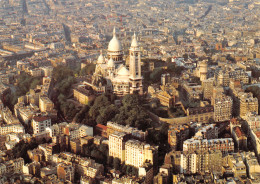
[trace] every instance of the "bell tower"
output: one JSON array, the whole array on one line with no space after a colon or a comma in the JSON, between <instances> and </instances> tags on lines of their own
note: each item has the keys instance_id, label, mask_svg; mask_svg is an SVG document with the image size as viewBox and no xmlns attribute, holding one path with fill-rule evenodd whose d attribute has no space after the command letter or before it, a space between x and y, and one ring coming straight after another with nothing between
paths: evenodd
<instances>
[{"instance_id":1,"label":"bell tower","mask_svg":"<svg viewBox=\"0 0 260 184\"><path fill-rule=\"evenodd\" d=\"M136 93L143 94L142 78L141 71L141 51L138 43L137 40L136 33L135 35L134 33L133 38L129 52L130 56L130 61L129 65L130 77L129 76L130 82L130 92L131 94Z\"/></svg>"}]
</instances>

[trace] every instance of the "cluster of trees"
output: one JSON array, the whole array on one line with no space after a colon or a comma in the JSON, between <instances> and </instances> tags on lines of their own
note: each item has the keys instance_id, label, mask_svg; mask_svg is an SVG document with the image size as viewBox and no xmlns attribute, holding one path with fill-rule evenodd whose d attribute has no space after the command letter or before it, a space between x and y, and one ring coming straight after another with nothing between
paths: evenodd
<instances>
[{"instance_id":1,"label":"cluster of trees","mask_svg":"<svg viewBox=\"0 0 260 184\"><path fill-rule=\"evenodd\" d=\"M94 104L91 106L86 105L77 113L74 119L76 123L77 122L94 126L94 125L99 124L105 124L109 121L113 121L123 125L128 125L137 128L141 130L145 130L150 127L150 123L151 121L148 114L145 110L140 104L142 104L140 97L137 95L125 95L122 101L122 105L119 109L113 102L113 98L107 96L103 94L103 95L99 96L95 99Z\"/></svg>"},{"instance_id":2,"label":"cluster of trees","mask_svg":"<svg viewBox=\"0 0 260 184\"><path fill-rule=\"evenodd\" d=\"M57 66L59 67L55 67L53 71L53 78L55 82L55 95L53 99L53 101L54 101L59 113L62 113L65 117L65 118L70 120L78 113L79 109L76 108L74 104L67 101L68 96L69 96L71 91L71 87L75 82L76 80L74 76L74 71L69 68L65 66Z\"/></svg>"},{"instance_id":3,"label":"cluster of trees","mask_svg":"<svg viewBox=\"0 0 260 184\"><path fill-rule=\"evenodd\" d=\"M260 70L259 70L256 68L251 68L252 72L252 77L259 79L260 75Z\"/></svg>"},{"instance_id":4,"label":"cluster of trees","mask_svg":"<svg viewBox=\"0 0 260 184\"><path fill-rule=\"evenodd\" d=\"M123 174L127 175L134 176L138 177L138 168L134 167L130 165L126 165L125 162L121 163L121 160L118 158L109 157L108 160L108 165L112 167L116 170L120 170Z\"/></svg>"},{"instance_id":5,"label":"cluster of trees","mask_svg":"<svg viewBox=\"0 0 260 184\"><path fill-rule=\"evenodd\" d=\"M56 83L60 83L61 81L66 79L71 76L72 78L74 75L73 69L72 71L70 68L69 68L65 66L58 66L54 68L53 71L53 79L54 79Z\"/></svg>"},{"instance_id":6,"label":"cluster of trees","mask_svg":"<svg viewBox=\"0 0 260 184\"><path fill-rule=\"evenodd\" d=\"M75 75L79 73L80 75L84 75L91 74L93 73L95 69L95 65L93 64L87 64L87 66L77 72L65 66L59 66L54 68L53 72L53 76L55 83L55 90L56 94L54 98L54 101L59 112L61 112L66 119L71 120L73 119L80 122L84 120L86 122L90 122L90 120L88 120L89 117L87 112L89 111L89 106L85 106L85 107L81 109L77 108L76 107L75 105L67 100L69 97L71 93L71 88L72 86L76 81Z\"/></svg>"},{"instance_id":7,"label":"cluster of trees","mask_svg":"<svg viewBox=\"0 0 260 184\"><path fill-rule=\"evenodd\" d=\"M31 162L31 161L27 153L28 150L32 150L36 148L37 148L39 143L37 143L35 138L33 138L29 141L31 142L27 142L23 140L16 144L12 150L8 150L7 153L7 154L10 159L14 159L22 157L24 159L25 163L27 163ZM40 144L46 143L46 141L44 138Z\"/></svg>"},{"instance_id":8,"label":"cluster of trees","mask_svg":"<svg viewBox=\"0 0 260 184\"><path fill-rule=\"evenodd\" d=\"M82 76L92 74L94 73L96 65L91 63L88 63L85 67L81 69L79 75Z\"/></svg>"},{"instance_id":9,"label":"cluster of trees","mask_svg":"<svg viewBox=\"0 0 260 184\"><path fill-rule=\"evenodd\" d=\"M118 112L118 109L108 97L104 95L101 95L95 99L94 104L90 107L89 112L89 117L97 123L104 124L106 124L106 122L112 120Z\"/></svg>"},{"instance_id":10,"label":"cluster of trees","mask_svg":"<svg viewBox=\"0 0 260 184\"><path fill-rule=\"evenodd\" d=\"M4 101L7 106L11 109L13 109L13 107L17 102L18 98L21 96L26 95L26 94L30 89L34 89L36 86L41 84L41 77L33 77L30 75L24 72L23 72L18 76L17 81L17 85L15 86L15 90L10 93L9 93L5 96L5 100Z\"/></svg>"},{"instance_id":11,"label":"cluster of trees","mask_svg":"<svg viewBox=\"0 0 260 184\"><path fill-rule=\"evenodd\" d=\"M254 94L252 95L258 99L258 104L260 104L260 87L256 86L251 86L247 88L246 91L246 92L250 92ZM258 110L259 112L257 113L260 113L260 107Z\"/></svg>"},{"instance_id":12,"label":"cluster of trees","mask_svg":"<svg viewBox=\"0 0 260 184\"><path fill-rule=\"evenodd\" d=\"M108 162L108 146L104 144L97 145L95 144L87 144L83 145L82 157L83 156L88 157L92 157L94 159L99 163L103 164Z\"/></svg>"},{"instance_id":13,"label":"cluster of trees","mask_svg":"<svg viewBox=\"0 0 260 184\"><path fill-rule=\"evenodd\" d=\"M66 96L64 94L60 94L58 97L58 105L57 109L61 112L62 112L63 116L68 120L72 120L79 111L79 109L74 105L75 104L68 101Z\"/></svg>"},{"instance_id":14,"label":"cluster of trees","mask_svg":"<svg viewBox=\"0 0 260 184\"><path fill-rule=\"evenodd\" d=\"M168 64L167 62L167 66L166 68L160 67L161 68L156 68L151 72L145 72L144 75L144 79L145 83L152 84L152 83L156 83L160 82L161 76L161 75L165 73L169 73L172 77L173 76L179 77L182 73L185 68L183 67L178 66L174 63L169 62Z\"/></svg>"},{"instance_id":15,"label":"cluster of trees","mask_svg":"<svg viewBox=\"0 0 260 184\"><path fill-rule=\"evenodd\" d=\"M172 107L168 109L168 113L170 117L184 117L186 115L184 111L183 111L181 107Z\"/></svg>"},{"instance_id":16,"label":"cluster of trees","mask_svg":"<svg viewBox=\"0 0 260 184\"><path fill-rule=\"evenodd\" d=\"M127 125L138 128L139 129L144 131L151 126L151 119L150 119L148 114L145 109L140 105L143 104L142 100L138 95L134 94L132 95L125 95L122 101L122 105L119 110L119 113L115 115L114 121L118 123L123 125Z\"/></svg>"},{"instance_id":17,"label":"cluster of trees","mask_svg":"<svg viewBox=\"0 0 260 184\"><path fill-rule=\"evenodd\" d=\"M166 123L162 123L160 127L156 128L155 127L148 129L148 133L147 142L152 145L156 145L159 146L158 149L158 163L162 163L164 162L164 158L166 153L169 152L168 137L168 133L169 125Z\"/></svg>"}]
</instances>

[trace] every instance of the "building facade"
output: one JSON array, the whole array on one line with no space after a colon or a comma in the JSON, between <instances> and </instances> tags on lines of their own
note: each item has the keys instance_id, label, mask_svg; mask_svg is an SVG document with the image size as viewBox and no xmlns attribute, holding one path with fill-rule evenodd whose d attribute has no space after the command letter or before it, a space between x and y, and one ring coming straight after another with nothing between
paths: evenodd
<instances>
[{"instance_id":1,"label":"building facade","mask_svg":"<svg viewBox=\"0 0 260 184\"><path fill-rule=\"evenodd\" d=\"M233 101L231 97L230 96L222 95L222 96L215 99L214 108L214 119L216 122L225 121L229 121L231 119L232 111Z\"/></svg>"},{"instance_id":2,"label":"building facade","mask_svg":"<svg viewBox=\"0 0 260 184\"><path fill-rule=\"evenodd\" d=\"M47 116L35 116L32 118L32 122L33 132L35 134L45 131L47 127L51 127L51 118L50 118Z\"/></svg>"},{"instance_id":3,"label":"building facade","mask_svg":"<svg viewBox=\"0 0 260 184\"><path fill-rule=\"evenodd\" d=\"M125 144L129 136L128 134L121 132L117 132L117 131L110 135L109 136L109 156L112 156L113 158L117 158L121 160L121 162L124 162L125 160Z\"/></svg>"}]
</instances>

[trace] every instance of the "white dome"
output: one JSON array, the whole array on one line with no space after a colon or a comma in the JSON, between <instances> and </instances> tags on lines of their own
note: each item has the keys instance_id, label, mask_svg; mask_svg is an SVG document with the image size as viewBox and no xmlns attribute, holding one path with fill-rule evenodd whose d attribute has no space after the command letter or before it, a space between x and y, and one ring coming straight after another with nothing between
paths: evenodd
<instances>
[{"instance_id":1,"label":"white dome","mask_svg":"<svg viewBox=\"0 0 260 184\"><path fill-rule=\"evenodd\" d=\"M115 67L115 64L112 58L110 58L107 64L108 67L110 68Z\"/></svg>"},{"instance_id":2,"label":"white dome","mask_svg":"<svg viewBox=\"0 0 260 184\"><path fill-rule=\"evenodd\" d=\"M113 37L109 43L108 47L108 51L117 52L122 51L122 46L119 40L117 39L116 34L115 28L114 27L113 36Z\"/></svg>"},{"instance_id":3,"label":"white dome","mask_svg":"<svg viewBox=\"0 0 260 184\"><path fill-rule=\"evenodd\" d=\"M120 76L129 76L129 71L127 70L125 66L123 66L118 72L117 74Z\"/></svg>"},{"instance_id":4,"label":"white dome","mask_svg":"<svg viewBox=\"0 0 260 184\"><path fill-rule=\"evenodd\" d=\"M102 53L102 52L101 50L100 57L99 55L97 63L99 64L103 64L105 60L104 57Z\"/></svg>"},{"instance_id":5,"label":"white dome","mask_svg":"<svg viewBox=\"0 0 260 184\"><path fill-rule=\"evenodd\" d=\"M134 32L133 39L131 45L131 47L138 47L139 45L137 41L136 34Z\"/></svg>"}]
</instances>

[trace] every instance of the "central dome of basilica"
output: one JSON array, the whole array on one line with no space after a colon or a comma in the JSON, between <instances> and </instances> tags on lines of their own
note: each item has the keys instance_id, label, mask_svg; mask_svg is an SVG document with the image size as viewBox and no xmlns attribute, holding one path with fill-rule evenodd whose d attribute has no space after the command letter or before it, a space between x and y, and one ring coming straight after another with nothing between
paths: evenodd
<instances>
[{"instance_id":1,"label":"central dome of basilica","mask_svg":"<svg viewBox=\"0 0 260 184\"><path fill-rule=\"evenodd\" d=\"M108 47L108 51L113 52L118 52L122 51L122 47L121 42L117 39L116 34L115 28L114 27L113 36L113 37L109 43Z\"/></svg>"}]
</instances>

